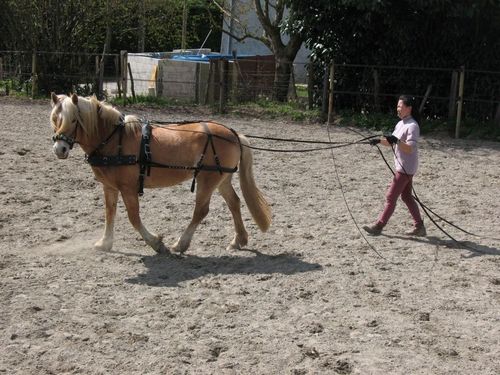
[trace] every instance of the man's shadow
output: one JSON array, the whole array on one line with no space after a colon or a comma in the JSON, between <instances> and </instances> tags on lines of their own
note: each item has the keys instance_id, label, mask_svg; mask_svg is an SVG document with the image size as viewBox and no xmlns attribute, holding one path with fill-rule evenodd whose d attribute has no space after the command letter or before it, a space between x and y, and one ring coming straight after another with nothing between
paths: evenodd
<instances>
[{"instance_id":1,"label":"man's shadow","mask_svg":"<svg viewBox=\"0 0 500 375\"><path fill-rule=\"evenodd\" d=\"M476 242L472 241L461 241L459 240L455 241L449 238L443 239L434 236L420 237L413 237L394 235L382 234L386 237L417 242L450 248L452 249L465 250L469 251L471 253L463 258L471 258L476 256L489 255L500 255L500 249L494 247L486 246Z\"/></svg>"},{"instance_id":2,"label":"man's shadow","mask_svg":"<svg viewBox=\"0 0 500 375\"><path fill-rule=\"evenodd\" d=\"M206 275L229 275L233 274L248 275L293 274L321 270L322 266L317 263L309 263L301 260L299 255L285 253L277 255L267 255L252 249L241 250L255 255L254 256L244 255L214 256L201 257L194 255L179 256L175 255L159 255L145 256L141 258L148 271L133 278L126 279L128 283L164 287L176 287L182 282L199 278Z\"/></svg>"}]
</instances>

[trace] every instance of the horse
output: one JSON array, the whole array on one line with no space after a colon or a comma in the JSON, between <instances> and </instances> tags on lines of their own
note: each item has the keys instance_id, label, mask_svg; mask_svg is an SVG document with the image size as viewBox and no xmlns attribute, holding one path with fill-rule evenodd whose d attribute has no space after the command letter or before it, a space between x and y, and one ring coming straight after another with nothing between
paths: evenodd
<instances>
[{"instance_id":1,"label":"horse","mask_svg":"<svg viewBox=\"0 0 500 375\"><path fill-rule=\"evenodd\" d=\"M248 209L254 221L262 232L267 231L271 223L271 207L256 184L253 173L253 158L248 139L223 125L212 121L170 124L151 123L141 120L135 115L124 115L113 106L94 97L81 97L74 94L68 96L51 93L51 106L50 121L54 132L53 141L53 150L58 159L67 159L74 144L78 144L84 152L97 181L102 184L105 206L105 217L104 234L93 246L100 250L111 250L113 245L114 225L119 194L122 198L131 224L147 244L158 253L185 252L189 247L197 226L207 216L212 195L217 188L229 208L234 224L235 234L227 249L232 250L240 249L248 244L248 234L244 226L240 209L241 202L232 185L232 174L238 169L241 190ZM195 204L192 218L188 226L170 249L163 244L162 236L153 233L144 226L139 213L139 198L143 188L159 188L173 186L191 178L193 179L192 192L196 183Z\"/></svg>"}]
</instances>

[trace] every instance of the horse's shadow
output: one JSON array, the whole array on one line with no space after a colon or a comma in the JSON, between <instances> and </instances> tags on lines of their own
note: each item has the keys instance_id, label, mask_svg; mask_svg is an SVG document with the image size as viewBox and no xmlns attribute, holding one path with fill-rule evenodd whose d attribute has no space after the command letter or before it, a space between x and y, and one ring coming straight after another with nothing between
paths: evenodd
<instances>
[{"instance_id":1,"label":"horse's shadow","mask_svg":"<svg viewBox=\"0 0 500 375\"><path fill-rule=\"evenodd\" d=\"M417 242L435 245L453 249L462 250L466 250L470 252L469 254L462 257L467 258L471 258L476 256L489 255L500 255L500 249L493 247L488 246L472 241L455 241L451 239L442 239L434 236L420 237L412 237L393 235L385 235L386 237L412 241Z\"/></svg>"},{"instance_id":2,"label":"horse's shadow","mask_svg":"<svg viewBox=\"0 0 500 375\"><path fill-rule=\"evenodd\" d=\"M199 278L208 275L229 275L233 274L248 275L263 274L261 275L280 274L286 275L321 270L322 266L316 263L309 263L302 260L297 255L285 253L278 255L267 255L252 249L240 250L256 255L254 256L244 255L212 256L202 257L194 255L179 256L175 255L162 255L142 256L142 261L148 271L125 281L134 284L142 284L161 287L176 287L182 282Z\"/></svg>"}]
</instances>

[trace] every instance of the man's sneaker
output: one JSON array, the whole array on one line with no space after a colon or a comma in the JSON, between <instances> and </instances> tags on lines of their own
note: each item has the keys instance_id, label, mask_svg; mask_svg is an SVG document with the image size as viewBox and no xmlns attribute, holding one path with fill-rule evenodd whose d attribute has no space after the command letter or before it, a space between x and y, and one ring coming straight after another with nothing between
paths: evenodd
<instances>
[{"instance_id":1,"label":"man's sneaker","mask_svg":"<svg viewBox=\"0 0 500 375\"><path fill-rule=\"evenodd\" d=\"M423 223L419 224L417 224L413 229L405 233L406 235L413 236L418 236L423 237L421 236L426 236L426 229Z\"/></svg>"},{"instance_id":2,"label":"man's sneaker","mask_svg":"<svg viewBox=\"0 0 500 375\"><path fill-rule=\"evenodd\" d=\"M369 234L375 236L380 235L382 231L383 227L383 225L379 223L375 223L374 225L370 226L363 226L363 229Z\"/></svg>"}]
</instances>

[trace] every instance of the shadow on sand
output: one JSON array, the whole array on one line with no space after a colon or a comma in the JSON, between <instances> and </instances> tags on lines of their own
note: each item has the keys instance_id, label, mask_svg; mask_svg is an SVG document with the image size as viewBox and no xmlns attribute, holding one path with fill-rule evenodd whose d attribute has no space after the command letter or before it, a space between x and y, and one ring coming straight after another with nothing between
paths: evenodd
<instances>
[{"instance_id":1,"label":"shadow on sand","mask_svg":"<svg viewBox=\"0 0 500 375\"><path fill-rule=\"evenodd\" d=\"M477 256L486 255L500 255L500 249L494 247L486 246L476 242L472 241L459 241L457 242L450 239L444 239L433 236L421 237L413 237L393 235L388 235L384 234L385 237L410 241L422 243L431 245L447 247L447 248L465 250L470 252L470 254L462 256L465 258L469 258Z\"/></svg>"},{"instance_id":2,"label":"shadow on sand","mask_svg":"<svg viewBox=\"0 0 500 375\"><path fill-rule=\"evenodd\" d=\"M174 287L185 281L196 279L206 275L225 275L238 274L242 275L271 274L283 274L287 275L322 270L322 265L315 263L310 263L300 260L298 256L291 254L267 255L255 250L245 249L241 252L253 253L254 257L249 254L226 256L210 256L204 257L189 255L182 256L172 255L161 255L143 256L142 260L147 269L147 272L125 280L129 283L163 287Z\"/></svg>"}]
</instances>

